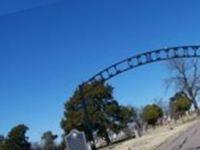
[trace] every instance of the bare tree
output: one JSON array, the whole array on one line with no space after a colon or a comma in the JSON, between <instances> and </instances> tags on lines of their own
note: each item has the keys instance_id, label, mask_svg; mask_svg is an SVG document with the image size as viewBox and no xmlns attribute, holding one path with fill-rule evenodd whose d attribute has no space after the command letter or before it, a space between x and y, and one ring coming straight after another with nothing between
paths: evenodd
<instances>
[{"instance_id":1,"label":"bare tree","mask_svg":"<svg viewBox=\"0 0 200 150\"><path fill-rule=\"evenodd\" d=\"M164 115L168 116L170 112L169 108L169 104L168 101L166 101L161 98L155 98L154 101L155 105L156 104L161 108L162 108Z\"/></svg>"},{"instance_id":2,"label":"bare tree","mask_svg":"<svg viewBox=\"0 0 200 150\"><path fill-rule=\"evenodd\" d=\"M181 91L183 92L189 97L193 104L196 111L199 112L199 108L197 102L197 98L200 92L200 68L199 70L200 63L198 59L192 59L188 60L184 59L175 59L169 61L167 67L169 69L171 77L170 78L166 80L168 85L172 85L175 87L176 91Z\"/></svg>"}]
</instances>

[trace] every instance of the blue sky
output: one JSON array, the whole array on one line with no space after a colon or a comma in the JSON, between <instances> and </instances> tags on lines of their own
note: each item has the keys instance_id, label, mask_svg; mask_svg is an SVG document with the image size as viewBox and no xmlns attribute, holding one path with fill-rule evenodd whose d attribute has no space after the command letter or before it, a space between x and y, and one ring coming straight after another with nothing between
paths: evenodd
<instances>
[{"instance_id":1,"label":"blue sky","mask_svg":"<svg viewBox=\"0 0 200 150\"><path fill-rule=\"evenodd\" d=\"M0 67L1 71L0 80L0 134L5 134L15 125L21 123L27 124L30 128L28 135L32 141L38 141L41 135L44 131L51 130L58 134L62 133L59 123L63 114L63 104L72 93L77 85L102 69L115 62L138 53L149 50L169 46L199 44L200 30L200 11L199 9L200 1L173 0L153 0L149 1L143 0L67 0L0 0ZM162 80L170 74L166 70L164 64L158 63L141 67L126 73L114 79L109 82L115 87L115 98L122 104L129 104L138 106L153 102L153 98L162 97L166 100L172 93L166 91Z\"/></svg>"}]
</instances>

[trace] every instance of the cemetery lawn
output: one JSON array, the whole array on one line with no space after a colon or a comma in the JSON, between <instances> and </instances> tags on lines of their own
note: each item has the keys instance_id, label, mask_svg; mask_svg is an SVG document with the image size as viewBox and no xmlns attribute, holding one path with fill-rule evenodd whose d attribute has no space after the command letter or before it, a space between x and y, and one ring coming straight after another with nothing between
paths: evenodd
<instances>
[{"instance_id":1,"label":"cemetery lawn","mask_svg":"<svg viewBox=\"0 0 200 150\"><path fill-rule=\"evenodd\" d=\"M105 148L99 149L102 150L134 150L155 150L161 145L166 142L170 138L178 136L181 132L185 131L188 127L192 126L193 124L197 122L197 120L193 120L185 123L184 124L174 125L173 126L173 130L170 129L171 125L159 127L153 130L149 130L147 134L143 135L141 138L133 139L128 140L123 142L112 145Z\"/></svg>"}]
</instances>

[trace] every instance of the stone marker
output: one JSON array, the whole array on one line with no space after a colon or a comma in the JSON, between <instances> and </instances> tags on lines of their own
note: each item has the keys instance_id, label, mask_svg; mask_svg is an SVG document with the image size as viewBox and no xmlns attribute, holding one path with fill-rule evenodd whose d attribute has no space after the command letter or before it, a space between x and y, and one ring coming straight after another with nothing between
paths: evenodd
<instances>
[{"instance_id":1,"label":"stone marker","mask_svg":"<svg viewBox=\"0 0 200 150\"><path fill-rule=\"evenodd\" d=\"M88 150L88 147L86 143L86 140L84 132L80 132L77 130L74 129L66 136L65 141L66 139L67 150Z\"/></svg>"}]
</instances>

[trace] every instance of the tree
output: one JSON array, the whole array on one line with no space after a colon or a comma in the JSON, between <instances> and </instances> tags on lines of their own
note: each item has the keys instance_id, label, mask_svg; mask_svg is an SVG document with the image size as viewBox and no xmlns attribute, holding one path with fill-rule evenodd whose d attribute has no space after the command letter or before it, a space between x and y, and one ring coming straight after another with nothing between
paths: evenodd
<instances>
[{"instance_id":1,"label":"tree","mask_svg":"<svg viewBox=\"0 0 200 150\"><path fill-rule=\"evenodd\" d=\"M55 150L56 148L55 140L57 137L57 135L55 135L50 131L48 131L44 133L43 134L41 138L43 142L44 146L43 144L43 150Z\"/></svg>"},{"instance_id":2,"label":"tree","mask_svg":"<svg viewBox=\"0 0 200 150\"><path fill-rule=\"evenodd\" d=\"M5 139L3 135L0 135L0 150L2 150L4 145Z\"/></svg>"},{"instance_id":3,"label":"tree","mask_svg":"<svg viewBox=\"0 0 200 150\"><path fill-rule=\"evenodd\" d=\"M138 120L137 115L135 108L134 108L131 106L120 106L120 112L119 116L121 117L121 121L120 123L123 129L123 131L126 135L127 137L131 137L133 136L133 132L134 132L133 128L131 129L130 130L130 126L127 125L131 125L128 123L134 124L135 130L137 130L137 132L139 135L140 137L140 128ZM135 134L134 135L135 137Z\"/></svg>"},{"instance_id":4,"label":"tree","mask_svg":"<svg viewBox=\"0 0 200 150\"><path fill-rule=\"evenodd\" d=\"M171 84L175 86L176 90L181 91L183 91L191 100L193 104L196 111L199 112L199 108L196 99L200 92L200 73L199 66L200 64L198 60L197 59L193 59L189 61L187 61L184 59L174 59L176 60L171 60L168 64L168 69L169 69L172 76L167 80L167 82L170 86Z\"/></svg>"},{"instance_id":5,"label":"tree","mask_svg":"<svg viewBox=\"0 0 200 150\"><path fill-rule=\"evenodd\" d=\"M144 120L145 121L149 124L155 126L155 125L157 122L157 120L163 116L163 112L161 108L157 105L155 104L151 104L153 105L146 105L143 109L142 117Z\"/></svg>"},{"instance_id":6,"label":"tree","mask_svg":"<svg viewBox=\"0 0 200 150\"><path fill-rule=\"evenodd\" d=\"M170 100L171 116L176 119L185 114L185 112L190 110L191 106L191 102L192 103L190 99L188 98L186 94L182 92L179 92L175 94Z\"/></svg>"},{"instance_id":7,"label":"tree","mask_svg":"<svg viewBox=\"0 0 200 150\"><path fill-rule=\"evenodd\" d=\"M63 134L61 137L61 141L57 146L57 150L66 150L66 145L65 136Z\"/></svg>"},{"instance_id":8,"label":"tree","mask_svg":"<svg viewBox=\"0 0 200 150\"><path fill-rule=\"evenodd\" d=\"M121 124L122 124L124 128L126 128L128 123L135 121L137 117L136 111L133 107L129 106L120 106L120 111L119 115L121 118Z\"/></svg>"},{"instance_id":9,"label":"tree","mask_svg":"<svg viewBox=\"0 0 200 150\"><path fill-rule=\"evenodd\" d=\"M11 130L8 134L7 138L5 140L4 147L3 145L3 150L30 150L31 146L31 145L28 141L28 137L26 137L26 133L29 128L26 126L22 124L20 125L19 125L11 129Z\"/></svg>"},{"instance_id":10,"label":"tree","mask_svg":"<svg viewBox=\"0 0 200 150\"><path fill-rule=\"evenodd\" d=\"M39 143L35 142L31 144L31 150L43 150L41 145Z\"/></svg>"},{"instance_id":11,"label":"tree","mask_svg":"<svg viewBox=\"0 0 200 150\"><path fill-rule=\"evenodd\" d=\"M154 103L157 105L163 110L163 114L167 116L170 114L169 105L168 101L165 101L161 98L156 98L155 100L154 98Z\"/></svg>"},{"instance_id":12,"label":"tree","mask_svg":"<svg viewBox=\"0 0 200 150\"><path fill-rule=\"evenodd\" d=\"M87 138L90 142L95 140L91 138L91 134L88 130L89 127L92 132L96 132L98 136L105 138L105 139L108 145L110 142L108 131L119 132L123 127L122 120L123 122L123 116L125 115L120 115L121 112L123 112L120 106L116 100L114 100L113 95L113 87L107 84L101 82L97 82L90 84L88 84L83 87L82 92L78 89L77 88L73 95L65 104L65 109L64 116L61 122L61 127L65 130L65 134L69 133L71 129L75 128L86 133ZM87 109L87 115L82 106L83 98L81 94L84 94L84 97L86 101Z\"/></svg>"}]
</instances>

